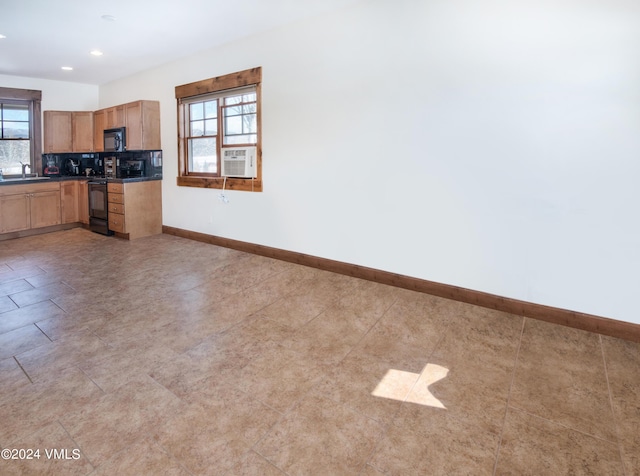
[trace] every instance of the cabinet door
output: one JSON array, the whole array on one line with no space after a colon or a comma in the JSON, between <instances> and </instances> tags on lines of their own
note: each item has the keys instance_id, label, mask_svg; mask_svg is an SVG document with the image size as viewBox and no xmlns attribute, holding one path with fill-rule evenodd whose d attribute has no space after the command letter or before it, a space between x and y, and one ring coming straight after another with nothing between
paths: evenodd
<instances>
[{"instance_id":1,"label":"cabinet door","mask_svg":"<svg viewBox=\"0 0 640 476\"><path fill-rule=\"evenodd\" d=\"M72 112L72 130L73 152L93 152L94 148L94 141L93 136L94 132L93 119L93 112Z\"/></svg>"},{"instance_id":2,"label":"cabinet door","mask_svg":"<svg viewBox=\"0 0 640 476\"><path fill-rule=\"evenodd\" d=\"M69 111L43 111L43 117L44 121L43 125L44 133L44 152L49 153L68 152L72 151L72 113Z\"/></svg>"},{"instance_id":3,"label":"cabinet door","mask_svg":"<svg viewBox=\"0 0 640 476\"><path fill-rule=\"evenodd\" d=\"M70 223L74 223L79 221L79 211L78 188L78 181L74 180L73 181L61 182L61 190L60 194L61 198L61 219L63 224Z\"/></svg>"},{"instance_id":4,"label":"cabinet door","mask_svg":"<svg viewBox=\"0 0 640 476\"><path fill-rule=\"evenodd\" d=\"M104 151L103 133L106 128L106 111L104 110L94 111L93 124L93 139L94 143L93 146L95 152L100 152Z\"/></svg>"},{"instance_id":5,"label":"cabinet door","mask_svg":"<svg viewBox=\"0 0 640 476\"><path fill-rule=\"evenodd\" d=\"M89 224L89 216L88 183L85 181L78 181L78 209L79 221L84 224Z\"/></svg>"},{"instance_id":6,"label":"cabinet door","mask_svg":"<svg viewBox=\"0 0 640 476\"><path fill-rule=\"evenodd\" d=\"M0 233L6 233L30 229L29 195L24 193L14 195L9 195L0 197Z\"/></svg>"},{"instance_id":7,"label":"cabinet door","mask_svg":"<svg viewBox=\"0 0 640 476\"><path fill-rule=\"evenodd\" d=\"M142 105L141 100L137 102L131 103L125 105L126 138L126 146L127 150L143 150L142 139L142 133L143 129L142 120Z\"/></svg>"},{"instance_id":8,"label":"cabinet door","mask_svg":"<svg viewBox=\"0 0 640 476\"><path fill-rule=\"evenodd\" d=\"M127 147L128 150L154 150L161 149L160 132L160 110L158 101L136 101L136 102L125 104L126 133Z\"/></svg>"},{"instance_id":9,"label":"cabinet door","mask_svg":"<svg viewBox=\"0 0 640 476\"><path fill-rule=\"evenodd\" d=\"M36 228L56 225L60 224L61 220L60 191L44 191L30 194L31 228Z\"/></svg>"},{"instance_id":10,"label":"cabinet door","mask_svg":"<svg viewBox=\"0 0 640 476\"><path fill-rule=\"evenodd\" d=\"M124 105L120 105L106 109L106 123L107 129L122 127L126 126L125 111Z\"/></svg>"}]
</instances>

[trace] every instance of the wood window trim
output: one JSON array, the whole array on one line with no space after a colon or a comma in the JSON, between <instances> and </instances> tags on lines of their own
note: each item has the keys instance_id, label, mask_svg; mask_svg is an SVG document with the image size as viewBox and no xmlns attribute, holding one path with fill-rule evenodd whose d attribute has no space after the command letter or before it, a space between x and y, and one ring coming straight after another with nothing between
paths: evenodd
<instances>
[{"instance_id":1,"label":"wood window trim","mask_svg":"<svg viewBox=\"0 0 640 476\"><path fill-rule=\"evenodd\" d=\"M11 99L31 102L32 115L31 119L31 132L33 136L31 140L31 171L35 171L42 170L42 118L41 107L42 91L38 90L33 90L13 88L0 87L0 99Z\"/></svg>"},{"instance_id":2,"label":"wood window trim","mask_svg":"<svg viewBox=\"0 0 640 476\"><path fill-rule=\"evenodd\" d=\"M261 66L250 69L174 87L177 104L178 156L178 169L177 186L237 190L244 191L261 192L263 188L262 175L262 157L261 100ZM258 137L256 145L256 153L257 177L253 179L243 178L201 176L196 174L187 174L187 163L186 144L182 136L182 131L185 124L184 110L182 100L199 96L247 86L255 85L257 100L257 131Z\"/></svg>"}]
</instances>

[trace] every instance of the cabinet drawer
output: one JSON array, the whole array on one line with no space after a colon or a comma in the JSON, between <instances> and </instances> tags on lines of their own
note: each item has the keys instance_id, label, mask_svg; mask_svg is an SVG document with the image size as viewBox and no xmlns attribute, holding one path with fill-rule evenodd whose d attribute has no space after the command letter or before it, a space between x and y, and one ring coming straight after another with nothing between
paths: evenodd
<instances>
[{"instance_id":1,"label":"cabinet drawer","mask_svg":"<svg viewBox=\"0 0 640 476\"><path fill-rule=\"evenodd\" d=\"M124 205L120 203L109 203L108 206L108 213L124 214Z\"/></svg>"},{"instance_id":2,"label":"cabinet drawer","mask_svg":"<svg viewBox=\"0 0 640 476\"><path fill-rule=\"evenodd\" d=\"M109 203L124 204L124 195L120 193L108 193L107 195Z\"/></svg>"},{"instance_id":3,"label":"cabinet drawer","mask_svg":"<svg viewBox=\"0 0 640 476\"><path fill-rule=\"evenodd\" d=\"M117 232L123 233L125 232L124 223L124 215L113 213L108 214L109 231L110 230Z\"/></svg>"},{"instance_id":4,"label":"cabinet drawer","mask_svg":"<svg viewBox=\"0 0 640 476\"><path fill-rule=\"evenodd\" d=\"M121 183L108 183L107 185L107 189L108 193L123 193L124 191L123 184Z\"/></svg>"}]
</instances>

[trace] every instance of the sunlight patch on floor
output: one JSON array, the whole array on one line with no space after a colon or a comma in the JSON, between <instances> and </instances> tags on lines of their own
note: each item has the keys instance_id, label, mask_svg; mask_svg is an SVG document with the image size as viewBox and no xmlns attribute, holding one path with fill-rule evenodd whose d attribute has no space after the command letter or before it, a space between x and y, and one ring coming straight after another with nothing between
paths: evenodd
<instances>
[{"instance_id":1,"label":"sunlight patch on floor","mask_svg":"<svg viewBox=\"0 0 640 476\"><path fill-rule=\"evenodd\" d=\"M403 371L395 369L390 369L381 380L372 393L373 396L408 402L438 408L447 409L429 390L429 386L445 378L449 371L447 368L434 364L427 364L420 374L416 373Z\"/></svg>"}]
</instances>

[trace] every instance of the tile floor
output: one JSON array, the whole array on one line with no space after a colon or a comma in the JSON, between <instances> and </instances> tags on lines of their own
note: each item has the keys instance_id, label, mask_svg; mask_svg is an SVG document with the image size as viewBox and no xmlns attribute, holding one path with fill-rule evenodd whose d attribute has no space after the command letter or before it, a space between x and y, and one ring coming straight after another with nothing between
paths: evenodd
<instances>
[{"instance_id":1,"label":"tile floor","mask_svg":"<svg viewBox=\"0 0 640 476\"><path fill-rule=\"evenodd\" d=\"M632 343L165 235L129 242L76 229L0 243L0 446L5 449L40 450L39 460L0 460L0 474L113 475L415 475L466 474L559 475L563 474L640 475L640 345Z\"/></svg>"}]
</instances>

